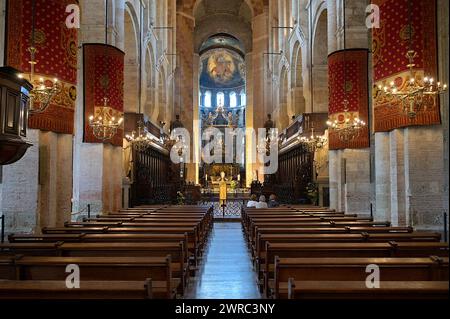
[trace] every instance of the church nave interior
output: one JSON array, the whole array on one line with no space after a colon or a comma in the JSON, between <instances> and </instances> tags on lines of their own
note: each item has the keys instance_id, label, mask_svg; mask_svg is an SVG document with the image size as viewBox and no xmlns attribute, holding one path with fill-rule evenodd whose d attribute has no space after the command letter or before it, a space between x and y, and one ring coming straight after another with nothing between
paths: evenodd
<instances>
[{"instance_id":1,"label":"church nave interior","mask_svg":"<svg viewBox=\"0 0 450 319\"><path fill-rule=\"evenodd\" d=\"M449 76L449 1L443 0L0 0L0 301L13 299L64 300L222 299L371 300L440 300L448 298L449 116L448 80Z\"/></svg>"}]
</instances>

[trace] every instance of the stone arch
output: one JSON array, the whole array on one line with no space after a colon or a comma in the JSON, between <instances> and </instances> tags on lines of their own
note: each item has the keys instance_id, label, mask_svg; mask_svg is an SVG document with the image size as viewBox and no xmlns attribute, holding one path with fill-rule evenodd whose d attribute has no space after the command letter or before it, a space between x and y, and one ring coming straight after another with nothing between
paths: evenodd
<instances>
[{"instance_id":1,"label":"stone arch","mask_svg":"<svg viewBox=\"0 0 450 319\"><path fill-rule=\"evenodd\" d=\"M280 79L279 94L278 98L279 102L279 109L278 120L280 128L282 129L286 128L289 124L288 106L289 82L288 70L286 66L283 66L280 73Z\"/></svg>"},{"instance_id":2,"label":"stone arch","mask_svg":"<svg viewBox=\"0 0 450 319\"><path fill-rule=\"evenodd\" d=\"M292 65L291 72L291 84L292 88L291 97L292 95L291 106L293 115L298 115L306 112L306 104L304 94L303 68L303 62L302 49L301 45L298 40L294 46L292 54L292 58L291 65Z\"/></svg>"},{"instance_id":3,"label":"stone arch","mask_svg":"<svg viewBox=\"0 0 450 319\"><path fill-rule=\"evenodd\" d=\"M158 112L157 116L153 117L151 118L159 123L161 121L165 121L166 116L167 100L167 94L166 77L164 69L163 70L162 66L158 73Z\"/></svg>"},{"instance_id":4,"label":"stone arch","mask_svg":"<svg viewBox=\"0 0 450 319\"><path fill-rule=\"evenodd\" d=\"M312 84L313 100L311 104L314 112L328 112L328 37L328 31L327 10L322 5L318 10L316 17L317 17L313 34L313 39L312 56L313 60L312 75Z\"/></svg>"},{"instance_id":5,"label":"stone arch","mask_svg":"<svg viewBox=\"0 0 450 319\"><path fill-rule=\"evenodd\" d=\"M145 52L145 88L144 86L145 91L144 93L145 97L144 112L147 115L151 115L155 106L155 88L156 84L155 73L156 73L155 68L155 54L151 43L148 43L147 48Z\"/></svg>"},{"instance_id":6,"label":"stone arch","mask_svg":"<svg viewBox=\"0 0 450 319\"><path fill-rule=\"evenodd\" d=\"M139 21L135 11L131 3L127 2L124 11L124 32L125 36L124 43L125 60L124 71L124 112L138 112L139 72L139 48L138 39Z\"/></svg>"}]
</instances>

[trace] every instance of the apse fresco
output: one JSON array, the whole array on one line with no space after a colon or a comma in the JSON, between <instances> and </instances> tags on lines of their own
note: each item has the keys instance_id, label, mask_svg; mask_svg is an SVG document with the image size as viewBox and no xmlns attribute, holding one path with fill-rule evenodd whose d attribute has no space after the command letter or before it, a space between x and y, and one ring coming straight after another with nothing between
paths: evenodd
<instances>
[{"instance_id":1,"label":"apse fresco","mask_svg":"<svg viewBox=\"0 0 450 319\"><path fill-rule=\"evenodd\" d=\"M200 74L201 74L200 81L202 87L219 88L227 88L240 87L245 84L245 64L240 55L232 51L224 49L216 49L208 52L203 55L202 58Z\"/></svg>"}]
</instances>

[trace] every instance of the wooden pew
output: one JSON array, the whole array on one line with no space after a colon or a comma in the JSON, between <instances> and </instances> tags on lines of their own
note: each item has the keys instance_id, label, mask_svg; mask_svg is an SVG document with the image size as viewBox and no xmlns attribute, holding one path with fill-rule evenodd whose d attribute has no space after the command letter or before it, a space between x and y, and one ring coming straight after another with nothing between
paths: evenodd
<instances>
[{"instance_id":1,"label":"wooden pew","mask_svg":"<svg viewBox=\"0 0 450 319\"><path fill-rule=\"evenodd\" d=\"M185 229L189 228L193 230L188 232L189 237L189 241L193 241L194 244L196 259L201 253L203 246L207 239L207 233L201 232L198 228L196 223L166 223L162 222L158 223L132 223L124 223L118 222L120 223L67 223L65 226L68 228L78 228L82 229L85 227L108 227L108 230L102 231L102 233L108 232L112 229L124 228L127 232L131 232L133 228L147 228L141 231L146 234L146 229L155 228L169 228L176 229L174 228ZM48 227L42 230L47 233L51 231ZM139 230L135 230L137 231L132 232L139 232ZM59 228L58 231L62 231Z\"/></svg>"},{"instance_id":2,"label":"wooden pew","mask_svg":"<svg viewBox=\"0 0 450 319\"><path fill-rule=\"evenodd\" d=\"M273 284L269 280L269 294L279 299L281 283L287 283L290 278L294 278L299 281L365 281L368 275L365 268L369 265L377 265L380 269L382 281L407 281L413 279L416 281L448 281L448 258L443 258L434 257L430 258L275 258L275 274Z\"/></svg>"},{"instance_id":3,"label":"wooden pew","mask_svg":"<svg viewBox=\"0 0 450 319\"><path fill-rule=\"evenodd\" d=\"M176 288L180 282L172 280L171 257L165 257L65 257L23 257L15 260L17 280L50 280L52 281L65 280L67 276L66 267L71 264L78 265L80 269L81 282L86 281L141 281L147 278L152 278L152 282L160 282L165 288L165 298L172 299L176 296Z\"/></svg>"},{"instance_id":4,"label":"wooden pew","mask_svg":"<svg viewBox=\"0 0 450 319\"><path fill-rule=\"evenodd\" d=\"M185 251L185 256L191 256L195 268L197 261L196 255L193 253L196 249L192 241L188 241L188 233L137 233L139 232L133 233L126 232L126 229L121 228L116 232L105 233L97 234L93 233L87 234L72 235L68 237L66 234L20 235L13 235L9 237L10 242L18 244L24 244L28 243L32 244L65 242L78 243L129 243L144 243L174 242L177 243L181 241L184 243ZM65 239L70 238L70 241Z\"/></svg>"},{"instance_id":5,"label":"wooden pew","mask_svg":"<svg viewBox=\"0 0 450 319\"><path fill-rule=\"evenodd\" d=\"M63 243L58 249L61 257L164 257L170 254L172 265L173 278L181 278L179 289L179 293L184 294L185 287L187 283L189 274L188 261L187 256L185 256L185 252L184 243L181 241L177 243L164 242L156 243L97 243Z\"/></svg>"},{"instance_id":6,"label":"wooden pew","mask_svg":"<svg viewBox=\"0 0 450 319\"><path fill-rule=\"evenodd\" d=\"M15 271L14 264L15 256L0 256L0 279L10 280L14 280L16 276Z\"/></svg>"},{"instance_id":7,"label":"wooden pew","mask_svg":"<svg viewBox=\"0 0 450 319\"><path fill-rule=\"evenodd\" d=\"M8 281L4 280L0 280L0 300L101 300L137 300L157 298L165 298L165 289L161 292L162 288L152 287L152 282L150 278L144 281L113 281L109 282L101 281L83 281L78 289L68 289L65 281L20 281L14 280Z\"/></svg>"},{"instance_id":8,"label":"wooden pew","mask_svg":"<svg viewBox=\"0 0 450 319\"><path fill-rule=\"evenodd\" d=\"M371 234L366 233L358 234L260 234L256 243L256 249L255 256L260 259L266 246L266 242L275 243L321 243L319 242L336 243L340 242L342 243L371 242L375 243L379 242L400 241L431 242L439 242L441 237L440 233L420 232L415 232L411 233L395 233L377 234L379 233Z\"/></svg>"},{"instance_id":9,"label":"wooden pew","mask_svg":"<svg viewBox=\"0 0 450 319\"><path fill-rule=\"evenodd\" d=\"M352 227L389 227L391 223L387 222L337 222L331 221L329 222L295 222L290 223L280 222L260 223L256 223L247 231L247 235L250 239L255 237L256 232L256 228L318 228L326 228L335 227L339 228Z\"/></svg>"},{"instance_id":10,"label":"wooden pew","mask_svg":"<svg viewBox=\"0 0 450 319\"><path fill-rule=\"evenodd\" d=\"M31 235L25 234L10 234L8 237L8 241L11 243L45 243L68 242L80 242L85 235L86 234L45 234L41 235L35 234Z\"/></svg>"},{"instance_id":11,"label":"wooden pew","mask_svg":"<svg viewBox=\"0 0 450 319\"><path fill-rule=\"evenodd\" d=\"M257 265L257 270L260 280L264 280L264 290L267 294L268 281L273 279L273 275L275 258L317 258L334 257L338 258L367 257L411 257L428 257L432 256L449 257L449 248L448 244L435 242L426 243L418 242L398 243L394 242L384 243L274 243L266 242L266 249Z\"/></svg>"},{"instance_id":12,"label":"wooden pew","mask_svg":"<svg viewBox=\"0 0 450 319\"><path fill-rule=\"evenodd\" d=\"M255 237L248 239L250 245L255 246L256 239L258 234L307 234L312 233L335 234L346 234L377 233L413 233L413 227L351 227L309 228L305 228L273 227L263 228L255 227Z\"/></svg>"},{"instance_id":13,"label":"wooden pew","mask_svg":"<svg viewBox=\"0 0 450 319\"><path fill-rule=\"evenodd\" d=\"M18 255L39 256L59 256L58 249L64 242L47 243L43 243L39 242L40 243L16 243L0 244L0 255Z\"/></svg>"},{"instance_id":14,"label":"wooden pew","mask_svg":"<svg viewBox=\"0 0 450 319\"><path fill-rule=\"evenodd\" d=\"M373 289L368 289L365 282L357 281L297 281L293 278L289 278L287 299L312 300L331 300L335 299L358 300L410 300L417 299L421 300L425 299L442 300L448 299L449 289L448 281L382 281L379 288ZM280 299L287 296L280 293ZM283 287L279 290L285 291Z\"/></svg>"},{"instance_id":15,"label":"wooden pew","mask_svg":"<svg viewBox=\"0 0 450 319\"><path fill-rule=\"evenodd\" d=\"M104 227L100 229L96 227L66 227L62 228L43 228L43 234L85 234L84 241L92 241L92 238L97 238L97 240L102 241L108 240L114 238L110 236L86 236L88 235L103 234L114 235L112 234L133 235L151 235L153 234L158 235L153 239L160 241L168 237L159 236L166 234L172 237L174 237L169 235L185 234L186 256L192 256L194 264L198 265L198 259L201 255L202 251L204 247L204 243L197 234L195 227L172 228L162 227L143 228L139 227L136 228L132 227ZM127 236L128 241L142 240L149 241L150 237L131 237ZM116 238L120 238L120 241L124 241L118 236ZM175 240L180 241L176 236Z\"/></svg>"}]
</instances>

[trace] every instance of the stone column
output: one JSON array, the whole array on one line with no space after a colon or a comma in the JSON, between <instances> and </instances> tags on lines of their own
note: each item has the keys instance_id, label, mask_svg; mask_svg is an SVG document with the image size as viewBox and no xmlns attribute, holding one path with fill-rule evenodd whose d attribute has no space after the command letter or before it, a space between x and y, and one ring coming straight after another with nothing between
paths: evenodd
<instances>
[{"instance_id":1,"label":"stone column","mask_svg":"<svg viewBox=\"0 0 450 319\"><path fill-rule=\"evenodd\" d=\"M81 50L78 61L78 96L75 115L75 123L76 129L74 147L73 186L73 211L78 212L85 209L90 204L92 213L99 213L115 211L121 208L122 158L122 147L117 147L106 144L83 143L84 121L84 93L82 89L84 85L83 72L83 58ZM104 43L105 22L104 11L104 0L81 0L80 4L84 13L82 21L80 44L87 43ZM123 50L124 27L123 23L124 7L124 0L116 2L115 12L117 19L109 20L117 22L114 28L110 27L108 31L111 45L119 45L119 49Z\"/></svg>"},{"instance_id":2,"label":"stone column","mask_svg":"<svg viewBox=\"0 0 450 319\"><path fill-rule=\"evenodd\" d=\"M265 85L264 62L267 57L264 57L264 52L266 52L269 45L269 35L267 31L269 29L268 12L264 11L263 13L253 18L252 24L253 36L253 51L251 55L247 55L252 58L247 60L247 71L251 73L251 80L247 75L247 86L253 84L253 87L248 87L249 91L247 93L247 108L246 112L247 116L247 128L253 128L258 134L258 128L262 128L267 115L262 112L264 103ZM252 171L258 170L259 176L259 181L264 180L264 165L253 165ZM252 172L249 172L247 167L247 179ZM252 116L252 120L249 120L248 116ZM248 142L247 148L252 146ZM255 151L253 146L251 152ZM248 156L246 160L250 160ZM250 183L252 179L250 178Z\"/></svg>"},{"instance_id":3,"label":"stone column","mask_svg":"<svg viewBox=\"0 0 450 319\"><path fill-rule=\"evenodd\" d=\"M40 187L39 206L40 212L38 220L39 228L46 227L64 226L64 222L70 221L71 217L72 179L72 174L68 174L71 170L73 160L72 157L72 136L67 134L58 134L51 132L40 132L39 154L39 183Z\"/></svg>"},{"instance_id":4,"label":"stone column","mask_svg":"<svg viewBox=\"0 0 450 319\"><path fill-rule=\"evenodd\" d=\"M374 219L380 221L386 221L391 220L390 197L391 190L390 175L390 156L389 137L389 133L375 133L375 173L375 200Z\"/></svg>"},{"instance_id":5,"label":"stone column","mask_svg":"<svg viewBox=\"0 0 450 319\"><path fill-rule=\"evenodd\" d=\"M191 152L191 163L187 165L187 172L186 181L190 181L192 182L196 180L196 171L197 165L193 161L193 154L194 118L197 114L194 115L194 103L198 103L194 99L194 41L194 29L195 21L192 12L177 11L176 32L176 42L177 52L179 59L179 66L178 75L182 78L176 81L175 90L175 96L179 97L181 94L181 102L179 98L175 102L175 107L176 113L181 110L180 118L185 128L189 131L191 138L191 145L189 145Z\"/></svg>"},{"instance_id":6,"label":"stone column","mask_svg":"<svg viewBox=\"0 0 450 319\"><path fill-rule=\"evenodd\" d=\"M417 229L443 232L443 213L448 210L448 93L441 98L442 125L413 127L393 130L389 133L375 133L376 180L376 219L390 219L394 225L403 226L413 226ZM440 67L439 78L448 83L448 1L438 1L438 40L439 46L438 57Z\"/></svg>"},{"instance_id":7,"label":"stone column","mask_svg":"<svg viewBox=\"0 0 450 319\"><path fill-rule=\"evenodd\" d=\"M445 0L438 0L438 33L439 75L448 85L449 79L449 59L448 61L449 51L449 2ZM443 151L444 169L442 174L444 179L443 186L443 196L442 200L443 204L443 211L449 214L449 96L448 93L440 97L441 113L443 132ZM447 230L449 225L447 223Z\"/></svg>"},{"instance_id":8,"label":"stone column","mask_svg":"<svg viewBox=\"0 0 450 319\"><path fill-rule=\"evenodd\" d=\"M330 199L332 207L344 208L348 212L370 214L371 187L370 174L370 148L358 150L343 150L340 156L335 153L338 151L330 151L330 167L341 167L345 174L338 174L338 169L330 170ZM365 25L365 11L366 5L364 2L355 0L347 0L345 13L346 31L346 48L367 48L369 31ZM335 1L327 1L328 17L328 52L331 53L337 50L344 49L343 44L344 28L343 30L344 14L342 4ZM338 163L334 163L337 159ZM342 189L334 189L336 187Z\"/></svg>"}]
</instances>

